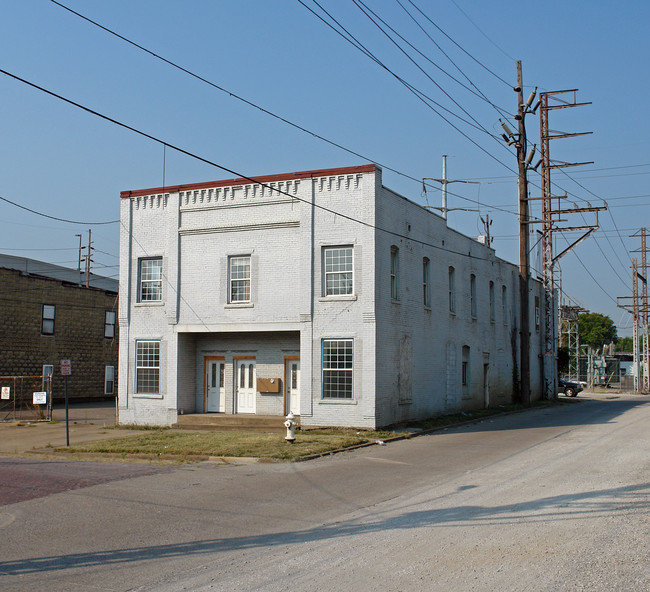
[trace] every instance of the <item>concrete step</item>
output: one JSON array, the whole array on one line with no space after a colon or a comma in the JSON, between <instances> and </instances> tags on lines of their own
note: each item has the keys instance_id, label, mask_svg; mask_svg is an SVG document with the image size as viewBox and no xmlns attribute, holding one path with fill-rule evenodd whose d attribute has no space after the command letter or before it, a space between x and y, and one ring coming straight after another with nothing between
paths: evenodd
<instances>
[{"instance_id":1,"label":"concrete step","mask_svg":"<svg viewBox=\"0 0 650 592\"><path fill-rule=\"evenodd\" d=\"M203 413L201 414L190 414L178 415L177 422L171 427L183 429L200 430L223 431L242 431L284 433L285 429L283 423L285 420L284 416L264 416L252 414L238 414L232 415L212 413ZM295 419L299 424L299 418Z\"/></svg>"}]
</instances>

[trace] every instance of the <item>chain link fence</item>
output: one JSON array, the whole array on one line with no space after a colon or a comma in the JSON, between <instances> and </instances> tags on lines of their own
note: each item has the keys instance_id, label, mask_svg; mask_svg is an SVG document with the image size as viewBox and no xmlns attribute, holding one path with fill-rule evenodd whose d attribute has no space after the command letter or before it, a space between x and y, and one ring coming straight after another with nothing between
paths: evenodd
<instances>
[{"instance_id":1,"label":"chain link fence","mask_svg":"<svg viewBox=\"0 0 650 592\"><path fill-rule=\"evenodd\" d=\"M35 376L0 376L0 421L4 422L11 421L27 421L31 422L42 421L50 421L52 417L52 376L43 375Z\"/></svg>"}]
</instances>

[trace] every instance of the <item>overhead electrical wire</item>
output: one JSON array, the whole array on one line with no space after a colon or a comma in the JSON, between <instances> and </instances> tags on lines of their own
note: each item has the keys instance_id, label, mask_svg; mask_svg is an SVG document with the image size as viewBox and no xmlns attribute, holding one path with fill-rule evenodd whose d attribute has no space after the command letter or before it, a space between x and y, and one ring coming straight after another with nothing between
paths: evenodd
<instances>
[{"instance_id":1,"label":"overhead electrical wire","mask_svg":"<svg viewBox=\"0 0 650 592\"><path fill-rule=\"evenodd\" d=\"M601 198L582 184L576 180L564 170L560 169L561 172L572 181L578 185L593 196L600 200ZM609 238L605 235L606 239L619 262L622 267L626 267L618 256L618 254L609 240ZM598 243L596 243L601 252L612 269L614 269L611 263L607 257ZM612 214L608 206L608 210L611 218L614 223L615 228L617 227ZM626 248L625 251L626 254L631 262L631 257ZM625 282L618 273L614 270L617 275L621 281ZM625 248L622 238L619 232L619 236L624 247ZM583 220L585 219L583 214L582 216Z\"/></svg>"},{"instance_id":2,"label":"overhead electrical wire","mask_svg":"<svg viewBox=\"0 0 650 592\"><path fill-rule=\"evenodd\" d=\"M577 259L580 263L584 269L594 282L611 301L618 306L616 299L611 296L596 279L588 268L576 252L572 250L572 253ZM569 244L567 239L567 244Z\"/></svg>"},{"instance_id":3,"label":"overhead electrical wire","mask_svg":"<svg viewBox=\"0 0 650 592\"><path fill-rule=\"evenodd\" d=\"M420 100L428 107L460 133L465 134L440 113L437 111L436 107L448 113L449 115L458 119L467 125L481 131L485 131L481 127L463 118L408 82L397 74L385 64L352 34L336 19L326 10L321 5L317 0L312 0L341 30L345 32L345 35L330 23L309 7L301 0L296 0L303 6L344 39L365 55L392 76Z\"/></svg>"},{"instance_id":4,"label":"overhead electrical wire","mask_svg":"<svg viewBox=\"0 0 650 592\"><path fill-rule=\"evenodd\" d=\"M422 178L417 178L346 147L268 110L207 79L172 61L137 43L99 23L55 0L50 0L50 2L115 37L190 76L270 116L328 144L382 168L419 184L423 183ZM447 189L447 194L474 204L479 204L476 200L471 199ZM518 212L514 212L497 207L494 210L518 216ZM331 27L322 17L303 4L306 8L326 24ZM500 161L497 161L513 173L516 172ZM429 183L424 183L435 190L439 189ZM488 153L489 156L494 157Z\"/></svg>"},{"instance_id":5,"label":"overhead electrical wire","mask_svg":"<svg viewBox=\"0 0 650 592\"><path fill-rule=\"evenodd\" d=\"M10 200L4 197L0 196L0 200L1 200L14 206L40 216L57 221L67 223L92 226L99 225L114 224L119 222L119 220L96 222L81 221L71 220L53 216L34 210ZM3 73L8 74L4 70Z\"/></svg>"},{"instance_id":6,"label":"overhead electrical wire","mask_svg":"<svg viewBox=\"0 0 650 592\"><path fill-rule=\"evenodd\" d=\"M309 205L315 208L374 230L381 232L438 250L473 259L485 260L485 258L475 256L470 253L457 251L393 231L384 228L368 222L361 220L319 204L313 204L309 201L275 187L272 188L267 184L254 178L222 165L165 141L139 129L110 117L20 77L0 68L1 73L22 83L46 94L95 116L150 140L170 148L177 152L224 171L237 177L265 187L292 199Z\"/></svg>"},{"instance_id":7,"label":"overhead electrical wire","mask_svg":"<svg viewBox=\"0 0 650 592\"><path fill-rule=\"evenodd\" d=\"M492 106L499 115L505 118L510 116L507 110L501 108L494 104L473 82L435 40L405 6L400 0L395 0L396 2L422 32L436 47L458 71L476 91L472 91L473 93L481 98L491 106ZM468 88L464 85L461 85L465 88ZM452 80L456 80L453 76Z\"/></svg>"},{"instance_id":8,"label":"overhead electrical wire","mask_svg":"<svg viewBox=\"0 0 650 592\"><path fill-rule=\"evenodd\" d=\"M493 76L511 89L512 85L490 69L472 55L454 40L446 33L429 17L411 0L408 0L411 5L428 21L464 53ZM465 13L461 10L468 20L478 28ZM481 32L487 39L491 41L482 31ZM509 56L508 55L509 59L514 59Z\"/></svg>"},{"instance_id":9,"label":"overhead electrical wire","mask_svg":"<svg viewBox=\"0 0 650 592\"><path fill-rule=\"evenodd\" d=\"M442 69L415 47L375 12L371 9L361 0L352 0L353 4L358 7L361 11L407 58L417 68L448 98L464 113L476 124L475 127L493 139L497 140L502 147L503 145L499 137L489 131L479 122L429 75L395 40L370 16L371 14L392 32L396 35L410 47L425 59L442 71Z\"/></svg>"},{"instance_id":10,"label":"overhead electrical wire","mask_svg":"<svg viewBox=\"0 0 650 592\"><path fill-rule=\"evenodd\" d=\"M480 150L514 174L515 170L494 155L469 136L448 119L427 101L430 101L444 110L449 111L428 97L403 79L384 64L368 50L353 36L350 38L346 36L351 34L315 0L311 0L315 4L337 24L346 34L342 33L315 11L309 7L301 0L296 0L298 2L340 36L372 60L404 86L442 119L454 129ZM470 126L475 127L470 123L464 120L458 115L454 114L454 116L460 119Z\"/></svg>"},{"instance_id":11,"label":"overhead electrical wire","mask_svg":"<svg viewBox=\"0 0 650 592\"><path fill-rule=\"evenodd\" d=\"M422 179L401 171L346 147L275 113L213 82L166 58L74 10L56 0L49 0L54 4L74 15L159 60L235 99L240 101L294 128L345 152L381 167L400 176L418 183L422 183ZM474 201L447 189L449 195L474 203ZM427 183L432 189L437 188Z\"/></svg>"}]
</instances>

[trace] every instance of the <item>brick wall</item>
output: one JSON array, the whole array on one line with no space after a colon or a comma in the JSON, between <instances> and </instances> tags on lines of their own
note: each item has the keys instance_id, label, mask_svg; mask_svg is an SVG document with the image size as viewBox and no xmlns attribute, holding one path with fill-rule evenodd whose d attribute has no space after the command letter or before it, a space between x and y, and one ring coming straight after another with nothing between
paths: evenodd
<instances>
[{"instance_id":1,"label":"brick wall","mask_svg":"<svg viewBox=\"0 0 650 592\"><path fill-rule=\"evenodd\" d=\"M23 274L19 271L0 268L0 375L41 375L44 365L54 365L53 397L55 401L64 399L64 381L60 372L60 360L71 359L72 375L68 380L68 395L71 400L94 400L117 395L117 376L118 356L117 319L114 339L104 338L105 311L117 311L117 294L94 288L85 288L52 279ZM54 335L42 335L42 312L44 304L55 306ZM114 395L105 395L105 366L113 366L115 374Z\"/></svg>"}]
</instances>

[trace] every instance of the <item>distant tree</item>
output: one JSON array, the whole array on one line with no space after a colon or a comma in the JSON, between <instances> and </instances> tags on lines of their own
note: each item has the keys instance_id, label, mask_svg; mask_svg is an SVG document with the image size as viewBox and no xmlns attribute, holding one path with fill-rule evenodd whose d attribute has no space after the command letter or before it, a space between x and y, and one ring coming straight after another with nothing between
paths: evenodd
<instances>
[{"instance_id":1,"label":"distant tree","mask_svg":"<svg viewBox=\"0 0 650 592\"><path fill-rule=\"evenodd\" d=\"M633 338L628 336L627 337L623 337L619 339L616 343L616 350L619 352L633 352Z\"/></svg>"},{"instance_id":2,"label":"distant tree","mask_svg":"<svg viewBox=\"0 0 650 592\"><path fill-rule=\"evenodd\" d=\"M598 313L583 313L578 316L579 339L581 345L589 345L595 350L602 349L603 345L608 344L613 341L617 342L617 330L615 324L608 316Z\"/></svg>"}]
</instances>

